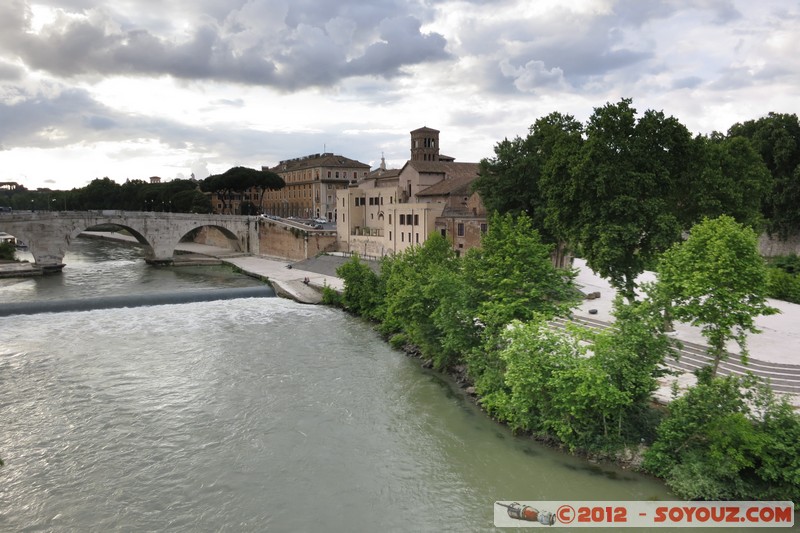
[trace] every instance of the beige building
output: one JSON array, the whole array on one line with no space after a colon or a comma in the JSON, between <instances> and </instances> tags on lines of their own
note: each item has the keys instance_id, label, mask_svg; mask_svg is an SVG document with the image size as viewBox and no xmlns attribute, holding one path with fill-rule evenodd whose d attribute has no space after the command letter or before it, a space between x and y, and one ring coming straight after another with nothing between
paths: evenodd
<instances>
[{"instance_id":1,"label":"beige building","mask_svg":"<svg viewBox=\"0 0 800 533\"><path fill-rule=\"evenodd\" d=\"M478 196L469 192L471 184L478 177L479 163L456 163L453 158L439 154L439 131L426 127L411 131L411 158L400 170L386 170L383 161L381 167L356 184L337 192L337 228L338 246L340 250L375 257L401 252L413 245L422 244L433 231L439 232L450 240L458 253L480 244L481 231L486 231L486 213Z\"/></svg>"},{"instance_id":2,"label":"beige building","mask_svg":"<svg viewBox=\"0 0 800 533\"><path fill-rule=\"evenodd\" d=\"M286 183L286 187L278 191L265 191L261 203L261 212L283 217L322 218L332 221L336 219L336 192L347 188L359 179L366 178L369 172L369 165L332 153L323 153L282 161L273 168L262 167L262 170L269 170L281 176Z\"/></svg>"}]
</instances>

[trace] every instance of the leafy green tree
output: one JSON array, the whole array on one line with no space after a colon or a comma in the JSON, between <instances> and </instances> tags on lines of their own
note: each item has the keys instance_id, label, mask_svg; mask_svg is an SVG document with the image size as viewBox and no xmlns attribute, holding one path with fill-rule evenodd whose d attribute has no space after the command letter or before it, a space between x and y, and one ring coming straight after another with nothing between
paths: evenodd
<instances>
[{"instance_id":1,"label":"leafy green tree","mask_svg":"<svg viewBox=\"0 0 800 533\"><path fill-rule=\"evenodd\" d=\"M577 293L572 282L575 276L575 271L555 268L550 259L552 245L544 244L528 215L522 214L516 217L509 213L505 215L494 215L490 220L487 233L482 236L481 247L469 250L465 257L465 272L466 282L476 294L472 297L477 304L477 317L490 333L499 331L514 319L525 321L538 314L549 316L566 315L576 304Z\"/></svg>"},{"instance_id":2,"label":"leafy green tree","mask_svg":"<svg viewBox=\"0 0 800 533\"><path fill-rule=\"evenodd\" d=\"M545 320L537 319L524 323L514 323L503 332L499 356L505 367L502 384L484 397L482 402L498 416L507 419L513 428L552 435L573 450L578 448L602 452L611 452L626 445L639 444L641 439L652 440L658 419L650 405L657 386L657 378L664 374L663 365L665 355L673 353L671 340L663 334L662 321L657 308L649 301L626 304L619 297L615 303L616 327L599 333L571 327L567 332L554 330Z\"/></svg>"},{"instance_id":3,"label":"leafy green tree","mask_svg":"<svg viewBox=\"0 0 800 533\"><path fill-rule=\"evenodd\" d=\"M618 103L596 108L586 127L586 139L569 167L560 164L548 169L553 175L547 179L548 222L553 233L566 236L571 243L577 246L590 267L606 278L629 300L635 299L636 277L655 261L657 256L680 237L681 218L676 207L678 198L689 179L692 152L690 133L676 118L665 116L662 112L648 111L638 120L630 99L623 99Z\"/></svg>"},{"instance_id":4,"label":"leafy green tree","mask_svg":"<svg viewBox=\"0 0 800 533\"><path fill-rule=\"evenodd\" d=\"M558 163L568 160L569 156L579 149L582 142L582 125L571 116L555 112L537 120L530 128L527 138L504 139L494 147L495 158L481 160L479 176L472 187L479 192L488 212L520 214L525 213L532 219L532 223L546 242L555 242L559 240L557 236L551 234L544 221L547 212L546 199L543 192L545 175L554 176L558 174Z\"/></svg>"},{"instance_id":5,"label":"leafy green tree","mask_svg":"<svg viewBox=\"0 0 800 533\"><path fill-rule=\"evenodd\" d=\"M539 315L549 318L567 314L577 303L577 292L573 286L574 271L555 268L550 258L553 246L542 243L540 236L532 226L531 219L524 214L515 217L509 213L505 215L494 215L491 219L480 249L470 249L464 258L464 277L467 290L465 297L470 306L473 323L480 328L481 345L465 354L468 371L480 393L486 394L503 387L504 365L497 352L500 335L512 320L528 321Z\"/></svg>"},{"instance_id":6,"label":"leafy green tree","mask_svg":"<svg viewBox=\"0 0 800 533\"><path fill-rule=\"evenodd\" d=\"M221 174L211 175L200 183L201 191L217 193L223 204L223 211L230 210L226 201L235 193L242 193L252 188L260 190L263 197L263 191L282 189L285 185L284 179L272 172L253 169L245 167L237 166L230 169Z\"/></svg>"},{"instance_id":7,"label":"leafy green tree","mask_svg":"<svg viewBox=\"0 0 800 533\"><path fill-rule=\"evenodd\" d=\"M172 196L171 202L175 212L196 213L212 213L212 208L210 198L195 188L181 191Z\"/></svg>"},{"instance_id":8,"label":"leafy green tree","mask_svg":"<svg viewBox=\"0 0 800 533\"><path fill-rule=\"evenodd\" d=\"M118 204L121 191L121 186L107 177L100 179L93 179L86 187L77 190L75 197L76 209L87 210L115 209Z\"/></svg>"},{"instance_id":9,"label":"leafy green tree","mask_svg":"<svg viewBox=\"0 0 800 533\"><path fill-rule=\"evenodd\" d=\"M700 327L709 344L709 353L714 359L712 375L715 375L720 362L727 356L726 343L734 339L741 348L742 356L747 357L747 333L758 333L754 320L756 316L778 312L766 304L767 284L767 267L758 252L756 233L750 228L744 227L727 215L714 219L706 219L694 227L686 241L676 244L663 255L658 268L658 292L663 300L670 302L671 313L676 318Z\"/></svg>"},{"instance_id":10,"label":"leafy green tree","mask_svg":"<svg viewBox=\"0 0 800 533\"><path fill-rule=\"evenodd\" d=\"M800 490L800 419L785 400L778 400L767 385L754 382L752 378L712 378L709 369L698 372L698 384L668 405L669 415L659 426L657 439L645 455L644 468L665 480L680 498L715 500L797 500Z\"/></svg>"},{"instance_id":11,"label":"leafy green tree","mask_svg":"<svg viewBox=\"0 0 800 533\"><path fill-rule=\"evenodd\" d=\"M765 216L769 222L769 230L783 238L800 230L800 122L796 114L783 114L770 112L768 116L734 125L728 131L728 137L743 137L748 139L762 157L772 177L773 183L763 207Z\"/></svg>"},{"instance_id":12,"label":"leafy green tree","mask_svg":"<svg viewBox=\"0 0 800 533\"><path fill-rule=\"evenodd\" d=\"M658 419L651 406L653 394L659 386L658 379L669 372L664 364L666 356L677 356L675 344L666 334L660 306L651 298L626 304L619 295L614 304L615 327L595 332L587 338L592 344L593 358L611 385L628 395L630 402L618 411L613 419L616 425L615 432L618 440L627 443L638 443L641 439L652 440Z\"/></svg>"},{"instance_id":13,"label":"leafy green tree","mask_svg":"<svg viewBox=\"0 0 800 533\"><path fill-rule=\"evenodd\" d=\"M432 317L442 302L451 296L453 285L447 282L446 278L453 275L458 269L458 260L448 241L438 233L432 233L423 245L412 247L395 257L388 264L385 280L386 292L386 301L382 330L387 334L401 332L405 334L410 342L419 347L425 357L430 358L440 367L445 366L451 362L452 351L444 353L441 341L442 334Z\"/></svg>"},{"instance_id":14,"label":"leafy green tree","mask_svg":"<svg viewBox=\"0 0 800 533\"><path fill-rule=\"evenodd\" d=\"M762 205L770 193L773 180L761 157L748 140L742 137L725 137L718 134L710 136L697 136L694 141L696 153L694 177L685 189L687 195L681 200L680 205L685 206L684 217L686 229L700 221L703 217L714 218L724 214L735 218L738 222L756 228L760 227L763 219Z\"/></svg>"},{"instance_id":15,"label":"leafy green tree","mask_svg":"<svg viewBox=\"0 0 800 533\"><path fill-rule=\"evenodd\" d=\"M508 422L512 429L544 434L552 430L551 423L561 417L561 406L557 406L554 374L569 371L577 367L586 352L577 339L566 332L554 329L541 316L526 322L514 321L501 333L502 345L497 355L504 364L503 386L490 390L483 390L481 402L490 414Z\"/></svg>"},{"instance_id":16,"label":"leafy green tree","mask_svg":"<svg viewBox=\"0 0 800 533\"><path fill-rule=\"evenodd\" d=\"M380 307L385 296L379 276L365 263L356 255L352 256L350 260L337 268L336 273L344 282L344 290L339 302L345 309L365 317L373 319L377 319L377 312Z\"/></svg>"}]
</instances>

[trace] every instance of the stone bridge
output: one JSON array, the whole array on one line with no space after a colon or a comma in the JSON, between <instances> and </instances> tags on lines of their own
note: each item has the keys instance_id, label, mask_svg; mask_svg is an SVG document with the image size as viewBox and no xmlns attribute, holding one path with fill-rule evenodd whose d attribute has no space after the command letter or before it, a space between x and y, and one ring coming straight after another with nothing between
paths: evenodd
<instances>
[{"instance_id":1,"label":"stone bridge","mask_svg":"<svg viewBox=\"0 0 800 533\"><path fill-rule=\"evenodd\" d=\"M110 210L101 211L0 213L0 230L12 235L27 244L36 264L46 271L59 271L64 267L63 258L71 243L82 232L98 225L114 225L126 230L144 246L147 263L158 264L172 264L175 248L182 238L195 229L208 226L218 229L229 241L232 249L245 253L259 254L258 221L257 217L230 215L196 214L156 212L134 212Z\"/></svg>"}]
</instances>

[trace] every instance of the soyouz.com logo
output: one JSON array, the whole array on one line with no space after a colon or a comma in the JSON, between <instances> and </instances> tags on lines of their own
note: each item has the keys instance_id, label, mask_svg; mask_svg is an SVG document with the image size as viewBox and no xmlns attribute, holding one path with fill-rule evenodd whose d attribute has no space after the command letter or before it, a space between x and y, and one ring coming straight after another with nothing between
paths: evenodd
<instances>
[{"instance_id":1,"label":"soyouz.com logo","mask_svg":"<svg viewBox=\"0 0 800 533\"><path fill-rule=\"evenodd\" d=\"M763 527L793 527L795 516L793 503L788 501L758 502L752 501L723 502L643 501L613 501L609 502L573 501L496 501L494 507L494 526L499 527L708 527L741 527L746 528Z\"/></svg>"}]
</instances>

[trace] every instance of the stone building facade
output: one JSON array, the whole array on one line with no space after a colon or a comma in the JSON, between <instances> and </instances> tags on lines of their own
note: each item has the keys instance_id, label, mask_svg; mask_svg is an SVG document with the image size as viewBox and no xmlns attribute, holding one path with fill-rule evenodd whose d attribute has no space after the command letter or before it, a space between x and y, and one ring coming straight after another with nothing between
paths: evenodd
<instances>
[{"instance_id":1,"label":"stone building facade","mask_svg":"<svg viewBox=\"0 0 800 533\"><path fill-rule=\"evenodd\" d=\"M286 217L292 216L302 218L324 218L332 222L336 217L336 191L344 190L360 179L366 178L370 169L369 165L343 156L331 153L323 153L282 161L274 167L267 169L281 176L286 183L286 187L278 191L266 191L261 206L263 213Z\"/></svg>"},{"instance_id":2,"label":"stone building facade","mask_svg":"<svg viewBox=\"0 0 800 533\"><path fill-rule=\"evenodd\" d=\"M212 195L212 205L216 213L220 213L225 209L234 214L267 214L286 218L293 217L308 219L324 218L332 222L336 217L336 191L345 189L358 180L368 176L370 165L333 153L320 153L282 161L274 167L261 167L280 175L287 185L281 190L261 192L255 189L227 195L223 198L217 194Z\"/></svg>"}]
</instances>

